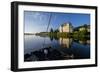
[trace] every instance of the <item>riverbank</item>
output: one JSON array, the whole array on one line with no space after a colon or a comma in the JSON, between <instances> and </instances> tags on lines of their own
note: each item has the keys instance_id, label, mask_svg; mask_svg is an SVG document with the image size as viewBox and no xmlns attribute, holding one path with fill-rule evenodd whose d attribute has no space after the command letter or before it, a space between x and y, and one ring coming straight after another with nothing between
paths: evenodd
<instances>
[{"instance_id":1,"label":"riverbank","mask_svg":"<svg viewBox=\"0 0 100 73\"><path fill-rule=\"evenodd\" d=\"M35 34L36 36L45 37L50 37L51 39L55 38L53 39L66 38L71 38L79 40L87 40L88 39L89 41L90 37L90 33L86 32L88 33L78 32L71 33L61 32L63 33L57 32L58 33L51 32L53 33L50 32L46 33L48 32L44 33L39 33Z\"/></svg>"}]
</instances>

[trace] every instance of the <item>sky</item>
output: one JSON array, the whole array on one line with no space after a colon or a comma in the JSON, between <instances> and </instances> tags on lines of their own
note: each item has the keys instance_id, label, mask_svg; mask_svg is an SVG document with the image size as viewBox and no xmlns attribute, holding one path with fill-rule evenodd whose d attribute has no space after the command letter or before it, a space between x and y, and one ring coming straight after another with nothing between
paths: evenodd
<instances>
[{"instance_id":1,"label":"sky","mask_svg":"<svg viewBox=\"0 0 100 73\"><path fill-rule=\"evenodd\" d=\"M89 26L90 22L90 14L85 14L81 13L83 14L77 13L67 13L53 12L43 12L29 11L24 11L24 28L25 26L24 31L26 33L33 33L46 32L50 17L51 15L51 18L49 26L48 31L52 28L54 30L58 29L60 26L61 25L64 23L71 22L73 26L73 27L77 27L83 25L84 24L88 24Z\"/></svg>"}]
</instances>

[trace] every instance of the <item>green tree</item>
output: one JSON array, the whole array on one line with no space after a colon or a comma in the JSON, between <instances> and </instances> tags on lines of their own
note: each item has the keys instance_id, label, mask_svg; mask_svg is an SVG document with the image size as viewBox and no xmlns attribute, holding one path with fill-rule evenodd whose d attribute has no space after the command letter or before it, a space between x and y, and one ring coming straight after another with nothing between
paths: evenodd
<instances>
[{"instance_id":1,"label":"green tree","mask_svg":"<svg viewBox=\"0 0 100 73\"><path fill-rule=\"evenodd\" d=\"M53 33L53 29L51 27L50 32Z\"/></svg>"},{"instance_id":2,"label":"green tree","mask_svg":"<svg viewBox=\"0 0 100 73\"><path fill-rule=\"evenodd\" d=\"M58 33L60 31L57 29L53 32Z\"/></svg>"}]
</instances>

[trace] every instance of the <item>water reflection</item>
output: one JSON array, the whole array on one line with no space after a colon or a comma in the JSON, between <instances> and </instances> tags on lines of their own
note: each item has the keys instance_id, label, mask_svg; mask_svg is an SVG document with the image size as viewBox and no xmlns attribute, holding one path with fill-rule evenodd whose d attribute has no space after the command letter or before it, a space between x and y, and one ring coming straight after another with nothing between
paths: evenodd
<instances>
[{"instance_id":1,"label":"water reflection","mask_svg":"<svg viewBox=\"0 0 100 73\"><path fill-rule=\"evenodd\" d=\"M43 47L44 37L37 36L33 35L25 35L24 48L25 48L24 51L24 60L25 62L30 61L40 61L55 60L60 60L75 59L85 59L90 58L90 40L85 40L87 39L83 40L75 40L71 38L59 38L55 39L57 38L52 38L52 39L49 37L45 37L45 42L46 42L45 47ZM49 46L47 45L46 44L49 44Z\"/></svg>"},{"instance_id":2,"label":"water reflection","mask_svg":"<svg viewBox=\"0 0 100 73\"><path fill-rule=\"evenodd\" d=\"M72 39L73 38L59 38L59 42L62 47L69 48L71 47Z\"/></svg>"}]
</instances>

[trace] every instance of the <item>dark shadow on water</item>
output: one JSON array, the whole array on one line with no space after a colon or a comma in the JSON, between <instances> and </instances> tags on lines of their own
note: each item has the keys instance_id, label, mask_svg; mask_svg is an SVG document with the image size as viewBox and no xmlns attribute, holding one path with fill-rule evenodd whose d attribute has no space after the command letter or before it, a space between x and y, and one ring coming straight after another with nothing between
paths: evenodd
<instances>
[{"instance_id":1,"label":"dark shadow on water","mask_svg":"<svg viewBox=\"0 0 100 73\"><path fill-rule=\"evenodd\" d=\"M62 54L59 50L55 49L47 48L46 48L33 52L30 53L32 54L25 54L24 57L24 61L44 61L47 60L45 61L50 60L60 60L69 59L73 59L74 57L74 55L70 54ZM34 56L35 56L35 57L34 58Z\"/></svg>"}]
</instances>

